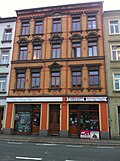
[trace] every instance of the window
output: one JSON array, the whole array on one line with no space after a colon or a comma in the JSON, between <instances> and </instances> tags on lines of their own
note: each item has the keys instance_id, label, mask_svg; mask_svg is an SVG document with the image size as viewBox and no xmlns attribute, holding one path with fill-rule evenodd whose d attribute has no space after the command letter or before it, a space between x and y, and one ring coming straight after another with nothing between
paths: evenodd
<instances>
[{"instance_id":1,"label":"window","mask_svg":"<svg viewBox=\"0 0 120 161\"><path fill-rule=\"evenodd\" d=\"M72 71L72 87L81 87L81 71Z\"/></svg>"},{"instance_id":2,"label":"window","mask_svg":"<svg viewBox=\"0 0 120 161\"><path fill-rule=\"evenodd\" d=\"M41 49L41 45L34 45L33 50L33 58L34 60L39 59L41 59L42 55L41 57L41 51L42 53Z\"/></svg>"},{"instance_id":3,"label":"window","mask_svg":"<svg viewBox=\"0 0 120 161\"><path fill-rule=\"evenodd\" d=\"M3 52L2 50L1 60L1 64L8 64L9 56L9 51L8 50L4 50Z\"/></svg>"},{"instance_id":4,"label":"window","mask_svg":"<svg viewBox=\"0 0 120 161\"><path fill-rule=\"evenodd\" d=\"M120 73L115 73L114 76L114 90L120 90Z\"/></svg>"},{"instance_id":5,"label":"window","mask_svg":"<svg viewBox=\"0 0 120 161\"><path fill-rule=\"evenodd\" d=\"M72 42L72 57L77 58L77 57L81 57L81 49L80 42Z\"/></svg>"},{"instance_id":6,"label":"window","mask_svg":"<svg viewBox=\"0 0 120 161\"><path fill-rule=\"evenodd\" d=\"M89 87L94 87L92 88L96 87L99 87L99 71L95 70L91 70L93 71L89 71Z\"/></svg>"},{"instance_id":7,"label":"window","mask_svg":"<svg viewBox=\"0 0 120 161\"><path fill-rule=\"evenodd\" d=\"M112 60L120 60L120 45L115 45L113 46L112 47Z\"/></svg>"},{"instance_id":8,"label":"window","mask_svg":"<svg viewBox=\"0 0 120 161\"><path fill-rule=\"evenodd\" d=\"M12 29L8 28L10 29L5 29L4 38L3 36L3 41L8 41L12 40Z\"/></svg>"},{"instance_id":9,"label":"window","mask_svg":"<svg viewBox=\"0 0 120 161\"><path fill-rule=\"evenodd\" d=\"M55 88L60 87L60 72L58 71L59 72L55 71L52 71L51 74L51 87Z\"/></svg>"},{"instance_id":10,"label":"window","mask_svg":"<svg viewBox=\"0 0 120 161\"><path fill-rule=\"evenodd\" d=\"M28 35L29 33L29 22L22 22L22 35Z\"/></svg>"},{"instance_id":11,"label":"window","mask_svg":"<svg viewBox=\"0 0 120 161\"><path fill-rule=\"evenodd\" d=\"M96 16L92 15L94 16L88 16L88 30L95 29L97 28L96 21Z\"/></svg>"},{"instance_id":12,"label":"window","mask_svg":"<svg viewBox=\"0 0 120 161\"><path fill-rule=\"evenodd\" d=\"M0 92L2 92L6 91L6 76L0 76Z\"/></svg>"},{"instance_id":13,"label":"window","mask_svg":"<svg viewBox=\"0 0 120 161\"><path fill-rule=\"evenodd\" d=\"M56 44L52 44L52 58L60 58L60 47L61 47L60 43Z\"/></svg>"},{"instance_id":14,"label":"window","mask_svg":"<svg viewBox=\"0 0 120 161\"><path fill-rule=\"evenodd\" d=\"M19 60L27 60L27 46L20 46L20 49Z\"/></svg>"},{"instance_id":15,"label":"window","mask_svg":"<svg viewBox=\"0 0 120 161\"><path fill-rule=\"evenodd\" d=\"M61 32L61 19L53 19L53 32Z\"/></svg>"},{"instance_id":16,"label":"window","mask_svg":"<svg viewBox=\"0 0 120 161\"><path fill-rule=\"evenodd\" d=\"M109 25L110 29L110 34L118 34L119 32L119 27L118 20L114 20L116 21L110 21L110 25L109 23L110 27Z\"/></svg>"},{"instance_id":17,"label":"window","mask_svg":"<svg viewBox=\"0 0 120 161\"><path fill-rule=\"evenodd\" d=\"M97 42L88 42L88 55L91 56L97 56Z\"/></svg>"},{"instance_id":18,"label":"window","mask_svg":"<svg viewBox=\"0 0 120 161\"><path fill-rule=\"evenodd\" d=\"M43 33L43 21L36 21L35 24L35 34L39 34Z\"/></svg>"},{"instance_id":19,"label":"window","mask_svg":"<svg viewBox=\"0 0 120 161\"><path fill-rule=\"evenodd\" d=\"M17 78L16 84L16 88L19 89L24 89L25 87L25 73L23 72L19 72L21 73L17 73L16 80Z\"/></svg>"},{"instance_id":20,"label":"window","mask_svg":"<svg viewBox=\"0 0 120 161\"><path fill-rule=\"evenodd\" d=\"M31 75L31 88L39 88L40 84L40 72L32 72Z\"/></svg>"},{"instance_id":21,"label":"window","mask_svg":"<svg viewBox=\"0 0 120 161\"><path fill-rule=\"evenodd\" d=\"M72 17L72 31L80 31L80 17Z\"/></svg>"}]
</instances>

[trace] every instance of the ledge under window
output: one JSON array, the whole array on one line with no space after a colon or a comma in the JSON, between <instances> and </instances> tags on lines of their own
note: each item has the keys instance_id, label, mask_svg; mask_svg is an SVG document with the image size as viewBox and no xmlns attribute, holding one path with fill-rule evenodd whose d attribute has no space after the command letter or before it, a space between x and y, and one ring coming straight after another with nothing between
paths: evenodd
<instances>
[{"instance_id":1,"label":"ledge under window","mask_svg":"<svg viewBox=\"0 0 120 161\"><path fill-rule=\"evenodd\" d=\"M32 34L32 36L37 36L35 35L39 36L39 35L43 36L45 34L43 33L36 33Z\"/></svg>"},{"instance_id":2,"label":"ledge under window","mask_svg":"<svg viewBox=\"0 0 120 161\"><path fill-rule=\"evenodd\" d=\"M2 45L4 43L11 43L13 41L11 40L3 40L1 41Z\"/></svg>"},{"instance_id":3,"label":"ledge under window","mask_svg":"<svg viewBox=\"0 0 120 161\"><path fill-rule=\"evenodd\" d=\"M4 91L0 91L0 94L6 94L8 92Z\"/></svg>"},{"instance_id":4,"label":"ledge under window","mask_svg":"<svg viewBox=\"0 0 120 161\"><path fill-rule=\"evenodd\" d=\"M56 88L53 87L48 89L49 92L53 90L58 91L59 91L59 92L63 89L58 87Z\"/></svg>"},{"instance_id":5,"label":"ledge under window","mask_svg":"<svg viewBox=\"0 0 120 161\"><path fill-rule=\"evenodd\" d=\"M101 91L103 89L99 87L90 87L86 89L89 91L92 90L97 90Z\"/></svg>"},{"instance_id":6,"label":"ledge under window","mask_svg":"<svg viewBox=\"0 0 120 161\"><path fill-rule=\"evenodd\" d=\"M98 29L87 29L86 32L96 31L97 32L100 30Z\"/></svg>"},{"instance_id":7,"label":"ledge under window","mask_svg":"<svg viewBox=\"0 0 120 161\"><path fill-rule=\"evenodd\" d=\"M36 91L40 92L41 89L39 88L30 88L28 89L29 93L31 91Z\"/></svg>"},{"instance_id":8,"label":"ledge under window","mask_svg":"<svg viewBox=\"0 0 120 161\"><path fill-rule=\"evenodd\" d=\"M17 35L20 37L25 37L23 36L29 37L30 35L31 34L28 34L24 35Z\"/></svg>"},{"instance_id":9,"label":"ledge under window","mask_svg":"<svg viewBox=\"0 0 120 161\"><path fill-rule=\"evenodd\" d=\"M10 65L8 64L0 64L0 66L4 66L8 67Z\"/></svg>"},{"instance_id":10,"label":"ledge under window","mask_svg":"<svg viewBox=\"0 0 120 161\"><path fill-rule=\"evenodd\" d=\"M13 91L14 93L20 91L22 91L24 93L26 89L13 89Z\"/></svg>"},{"instance_id":11,"label":"ledge under window","mask_svg":"<svg viewBox=\"0 0 120 161\"><path fill-rule=\"evenodd\" d=\"M82 30L75 30L73 31L74 30L70 31L71 35L73 33L79 32L82 33L84 31Z\"/></svg>"},{"instance_id":12,"label":"ledge under window","mask_svg":"<svg viewBox=\"0 0 120 161\"><path fill-rule=\"evenodd\" d=\"M113 90L113 93L120 93L120 90Z\"/></svg>"},{"instance_id":13,"label":"ledge under window","mask_svg":"<svg viewBox=\"0 0 120 161\"><path fill-rule=\"evenodd\" d=\"M77 87L74 87L70 88L70 91L77 90L83 91L84 89L85 88Z\"/></svg>"}]
</instances>

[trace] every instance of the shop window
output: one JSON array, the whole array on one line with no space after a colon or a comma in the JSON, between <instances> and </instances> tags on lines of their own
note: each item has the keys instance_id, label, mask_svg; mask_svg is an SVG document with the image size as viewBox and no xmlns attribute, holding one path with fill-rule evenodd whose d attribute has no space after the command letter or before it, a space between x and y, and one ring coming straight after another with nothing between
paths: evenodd
<instances>
[{"instance_id":1,"label":"shop window","mask_svg":"<svg viewBox=\"0 0 120 161\"><path fill-rule=\"evenodd\" d=\"M81 46L80 42L72 42L72 57L74 58L81 57Z\"/></svg>"},{"instance_id":2,"label":"shop window","mask_svg":"<svg viewBox=\"0 0 120 161\"><path fill-rule=\"evenodd\" d=\"M53 32L61 32L61 19L57 18L59 19L53 19Z\"/></svg>"},{"instance_id":3,"label":"shop window","mask_svg":"<svg viewBox=\"0 0 120 161\"><path fill-rule=\"evenodd\" d=\"M90 57L93 56L97 56L98 52L97 49L97 42L95 41L91 42L88 42L88 54Z\"/></svg>"},{"instance_id":4,"label":"shop window","mask_svg":"<svg viewBox=\"0 0 120 161\"><path fill-rule=\"evenodd\" d=\"M89 16L88 14L88 20L87 18L88 22L88 30L96 29L97 27L96 20L96 16L95 15L91 15Z\"/></svg>"},{"instance_id":5,"label":"shop window","mask_svg":"<svg viewBox=\"0 0 120 161\"><path fill-rule=\"evenodd\" d=\"M23 20L22 25L22 30L21 34L24 35L28 35L29 33L29 26L30 28L29 23L30 22L26 21L24 22Z\"/></svg>"},{"instance_id":6,"label":"shop window","mask_svg":"<svg viewBox=\"0 0 120 161\"><path fill-rule=\"evenodd\" d=\"M19 60L27 60L27 46L20 46L19 55Z\"/></svg>"},{"instance_id":7,"label":"shop window","mask_svg":"<svg viewBox=\"0 0 120 161\"><path fill-rule=\"evenodd\" d=\"M52 44L52 58L60 58L60 56L61 54L60 55L61 51L60 52L61 48L60 50L61 46L59 42L58 44Z\"/></svg>"},{"instance_id":8,"label":"shop window","mask_svg":"<svg viewBox=\"0 0 120 161\"><path fill-rule=\"evenodd\" d=\"M9 60L9 50L2 50L1 59L1 64L8 64Z\"/></svg>"},{"instance_id":9,"label":"shop window","mask_svg":"<svg viewBox=\"0 0 120 161\"><path fill-rule=\"evenodd\" d=\"M120 45L112 45L111 50L112 56L112 60L116 61L120 60Z\"/></svg>"},{"instance_id":10,"label":"shop window","mask_svg":"<svg viewBox=\"0 0 120 161\"><path fill-rule=\"evenodd\" d=\"M118 106L118 121L119 133L120 135L120 106Z\"/></svg>"},{"instance_id":11,"label":"shop window","mask_svg":"<svg viewBox=\"0 0 120 161\"><path fill-rule=\"evenodd\" d=\"M80 31L81 27L80 29L81 26L80 25L80 16L74 16L76 17L72 17L72 31Z\"/></svg>"},{"instance_id":12,"label":"shop window","mask_svg":"<svg viewBox=\"0 0 120 161\"><path fill-rule=\"evenodd\" d=\"M35 24L35 34L42 34L43 32L43 21L41 19L40 21L36 21Z\"/></svg>"},{"instance_id":13,"label":"shop window","mask_svg":"<svg viewBox=\"0 0 120 161\"><path fill-rule=\"evenodd\" d=\"M111 20L109 23L109 30L110 34L118 34L119 32L119 24L118 20Z\"/></svg>"},{"instance_id":14,"label":"shop window","mask_svg":"<svg viewBox=\"0 0 120 161\"><path fill-rule=\"evenodd\" d=\"M120 73L114 73L113 76L114 88L114 90L119 91L120 91Z\"/></svg>"}]
</instances>

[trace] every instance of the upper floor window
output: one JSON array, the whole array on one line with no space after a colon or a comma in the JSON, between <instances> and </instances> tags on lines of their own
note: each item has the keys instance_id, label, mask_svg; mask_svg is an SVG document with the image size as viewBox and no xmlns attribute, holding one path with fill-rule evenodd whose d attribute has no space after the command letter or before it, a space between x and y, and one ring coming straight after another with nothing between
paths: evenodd
<instances>
[{"instance_id":1,"label":"upper floor window","mask_svg":"<svg viewBox=\"0 0 120 161\"><path fill-rule=\"evenodd\" d=\"M61 19L53 19L53 32L61 32Z\"/></svg>"},{"instance_id":2,"label":"upper floor window","mask_svg":"<svg viewBox=\"0 0 120 161\"><path fill-rule=\"evenodd\" d=\"M60 52L61 44L60 43L54 44L53 42L52 47L52 58L60 58Z\"/></svg>"},{"instance_id":3,"label":"upper floor window","mask_svg":"<svg viewBox=\"0 0 120 161\"><path fill-rule=\"evenodd\" d=\"M72 57L74 58L81 57L81 46L80 42L72 42Z\"/></svg>"},{"instance_id":4,"label":"upper floor window","mask_svg":"<svg viewBox=\"0 0 120 161\"><path fill-rule=\"evenodd\" d=\"M98 87L99 87L99 71L97 70L90 70L88 71L89 75L89 87L95 87L93 88Z\"/></svg>"},{"instance_id":5,"label":"upper floor window","mask_svg":"<svg viewBox=\"0 0 120 161\"><path fill-rule=\"evenodd\" d=\"M40 72L32 72L31 75L31 88L39 88L40 84Z\"/></svg>"},{"instance_id":6,"label":"upper floor window","mask_svg":"<svg viewBox=\"0 0 120 161\"><path fill-rule=\"evenodd\" d=\"M28 35L29 33L29 22L27 21L28 22L24 21L26 22L22 22L22 35Z\"/></svg>"},{"instance_id":7,"label":"upper floor window","mask_svg":"<svg viewBox=\"0 0 120 161\"><path fill-rule=\"evenodd\" d=\"M20 60L27 60L27 46L20 46L19 61Z\"/></svg>"},{"instance_id":8,"label":"upper floor window","mask_svg":"<svg viewBox=\"0 0 120 161\"><path fill-rule=\"evenodd\" d=\"M6 29L5 30L3 38L3 41L8 41L12 40L12 29L10 28Z\"/></svg>"},{"instance_id":9,"label":"upper floor window","mask_svg":"<svg viewBox=\"0 0 120 161\"><path fill-rule=\"evenodd\" d=\"M35 34L42 34L43 32L43 21L42 20L40 21L36 21L35 24Z\"/></svg>"},{"instance_id":10,"label":"upper floor window","mask_svg":"<svg viewBox=\"0 0 120 161\"><path fill-rule=\"evenodd\" d=\"M96 17L95 15L91 15L89 16L88 14L88 20L87 18L88 24L88 30L95 29L97 28Z\"/></svg>"},{"instance_id":11,"label":"upper floor window","mask_svg":"<svg viewBox=\"0 0 120 161\"><path fill-rule=\"evenodd\" d=\"M41 49L41 45L34 45L33 48L33 58L34 60L39 59L41 59L41 51L42 53Z\"/></svg>"},{"instance_id":12,"label":"upper floor window","mask_svg":"<svg viewBox=\"0 0 120 161\"><path fill-rule=\"evenodd\" d=\"M91 42L88 42L88 55L91 56L97 56L97 52L98 54L97 49L97 42L95 41Z\"/></svg>"},{"instance_id":13,"label":"upper floor window","mask_svg":"<svg viewBox=\"0 0 120 161\"><path fill-rule=\"evenodd\" d=\"M58 71L52 71L51 74L51 87L57 88L55 87L60 87L60 72Z\"/></svg>"},{"instance_id":14,"label":"upper floor window","mask_svg":"<svg viewBox=\"0 0 120 161\"><path fill-rule=\"evenodd\" d=\"M6 80L7 82L6 76L0 76L0 92L2 92L6 91Z\"/></svg>"},{"instance_id":15,"label":"upper floor window","mask_svg":"<svg viewBox=\"0 0 120 161\"><path fill-rule=\"evenodd\" d=\"M111 49L112 51L111 50L112 54L112 60L120 60L120 45L113 45Z\"/></svg>"},{"instance_id":16,"label":"upper floor window","mask_svg":"<svg viewBox=\"0 0 120 161\"><path fill-rule=\"evenodd\" d=\"M119 32L119 25L118 20L114 20L109 22L109 29L110 27L109 31L110 29L110 34L118 34Z\"/></svg>"},{"instance_id":17,"label":"upper floor window","mask_svg":"<svg viewBox=\"0 0 120 161\"><path fill-rule=\"evenodd\" d=\"M9 50L3 50L1 56L1 64L8 64L9 58Z\"/></svg>"},{"instance_id":18,"label":"upper floor window","mask_svg":"<svg viewBox=\"0 0 120 161\"><path fill-rule=\"evenodd\" d=\"M16 88L19 89L24 89L25 87L25 72L17 72L16 81Z\"/></svg>"},{"instance_id":19,"label":"upper floor window","mask_svg":"<svg viewBox=\"0 0 120 161\"><path fill-rule=\"evenodd\" d=\"M80 31L81 27L80 29L80 17L79 16L77 17L72 17L72 31Z\"/></svg>"},{"instance_id":20,"label":"upper floor window","mask_svg":"<svg viewBox=\"0 0 120 161\"><path fill-rule=\"evenodd\" d=\"M81 71L72 71L72 87L81 87L81 81L82 83L81 78Z\"/></svg>"},{"instance_id":21,"label":"upper floor window","mask_svg":"<svg viewBox=\"0 0 120 161\"><path fill-rule=\"evenodd\" d=\"M114 86L114 90L120 90L120 73L114 73L113 78Z\"/></svg>"}]
</instances>

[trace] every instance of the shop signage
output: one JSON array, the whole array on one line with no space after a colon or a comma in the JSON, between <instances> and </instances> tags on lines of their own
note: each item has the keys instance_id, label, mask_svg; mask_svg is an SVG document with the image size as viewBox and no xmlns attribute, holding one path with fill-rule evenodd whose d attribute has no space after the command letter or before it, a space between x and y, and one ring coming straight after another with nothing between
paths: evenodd
<instances>
[{"instance_id":1,"label":"shop signage","mask_svg":"<svg viewBox=\"0 0 120 161\"><path fill-rule=\"evenodd\" d=\"M83 138L90 139L90 131L88 130L80 130L80 138Z\"/></svg>"},{"instance_id":2,"label":"shop signage","mask_svg":"<svg viewBox=\"0 0 120 161\"><path fill-rule=\"evenodd\" d=\"M18 97L20 98L16 97L17 98L13 97L15 98L7 98L7 102L62 102L62 97Z\"/></svg>"},{"instance_id":3,"label":"shop signage","mask_svg":"<svg viewBox=\"0 0 120 161\"><path fill-rule=\"evenodd\" d=\"M99 131L91 131L90 134L90 138L93 139L99 139Z\"/></svg>"},{"instance_id":4,"label":"shop signage","mask_svg":"<svg viewBox=\"0 0 120 161\"><path fill-rule=\"evenodd\" d=\"M78 101L83 102L107 102L107 97L66 97L66 101L69 102L69 101L72 102L80 102Z\"/></svg>"}]
</instances>

